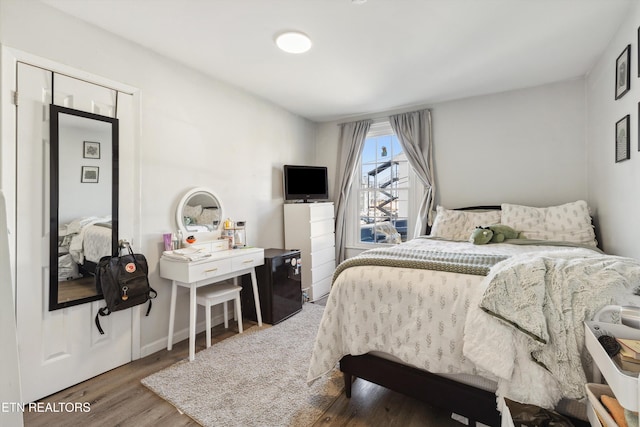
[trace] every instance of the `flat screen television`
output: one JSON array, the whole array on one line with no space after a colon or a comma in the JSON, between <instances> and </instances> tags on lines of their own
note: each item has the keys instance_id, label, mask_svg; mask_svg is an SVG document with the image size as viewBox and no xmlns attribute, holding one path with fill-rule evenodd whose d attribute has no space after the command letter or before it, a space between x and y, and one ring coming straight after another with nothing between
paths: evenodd
<instances>
[{"instance_id":1,"label":"flat screen television","mask_svg":"<svg viewBox=\"0 0 640 427\"><path fill-rule=\"evenodd\" d=\"M328 200L328 184L327 167L318 166L284 165L284 200L291 201L295 200L307 202L311 200Z\"/></svg>"}]
</instances>

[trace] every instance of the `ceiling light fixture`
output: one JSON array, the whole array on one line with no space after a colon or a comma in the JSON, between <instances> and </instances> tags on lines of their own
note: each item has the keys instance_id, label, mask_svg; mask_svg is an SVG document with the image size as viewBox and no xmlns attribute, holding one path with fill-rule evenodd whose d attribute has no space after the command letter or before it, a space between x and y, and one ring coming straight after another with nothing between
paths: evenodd
<instances>
[{"instance_id":1,"label":"ceiling light fixture","mask_svg":"<svg viewBox=\"0 0 640 427\"><path fill-rule=\"evenodd\" d=\"M277 35L275 41L277 46L282 50L289 53L298 54L306 52L311 48L312 44L311 40L306 34L296 31L288 31Z\"/></svg>"}]
</instances>

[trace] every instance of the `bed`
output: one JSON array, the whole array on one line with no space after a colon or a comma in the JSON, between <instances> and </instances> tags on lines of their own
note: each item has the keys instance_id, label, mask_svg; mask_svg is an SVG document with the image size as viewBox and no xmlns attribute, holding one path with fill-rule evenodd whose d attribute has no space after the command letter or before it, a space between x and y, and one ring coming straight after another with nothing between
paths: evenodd
<instances>
[{"instance_id":1,"label":"bed","mask_svg":"<svg viewBox=\"0 0 640 427\"><path fill-rule=\"evenodd\" d=\"M87 274L93 274L97 264L102 257L112 255L112 222L110 216L100 217L81 217L59 227L59 276L60 280L67 280L77 278L82 275L77 271L83 271ZM70 268L74 264L80 268ZM75 269L76 274L69 274L70 270L72 273Z\"/></svg>"},{"instance_id":2,"label":"bed","mask_svg":"<svg viewBox=\"0 0 640 427\"><path fill-rule=\"evenodd\" d=\"M579 419L585 419L583 401L590 361L583 351L584 336L582 322L606 304L640 305L637 288L640 284L640 264L632 259L605 255L597 248L591 219L585 201L580 201L559 206L543 208L504 204L498 209L459 211L439 207L431 234L396 246L373 249L338 265L314 347L307 378L310 382L333 369L338 362L344 374L346 395L350 397L352 377L360 377L488 425L499 425L502 398L558 410ZM467 241L474 228L498 223L509 225L527 239L509 240L501 244L473 245Z\"/></svg>"}]
</instances>

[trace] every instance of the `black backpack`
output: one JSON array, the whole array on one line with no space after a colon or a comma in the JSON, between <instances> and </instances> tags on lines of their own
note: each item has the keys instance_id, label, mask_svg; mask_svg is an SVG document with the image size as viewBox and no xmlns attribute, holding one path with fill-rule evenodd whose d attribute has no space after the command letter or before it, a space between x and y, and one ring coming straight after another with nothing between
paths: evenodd
<instances>
[{"instance_id":1,"label":"black backpack","mask_svg":"<svg viewBox=\"0 0 640 427\"><path fill-rule=\"evenodd\" d=\"M146 317L148 316L152 305L150 300L157 296L157 292L150 286L148 279L148 266L146 258L141 254L134 254L130 245L126 244L129 254L102 257L97 265L95 274L96 288L101 290L107 307L100 308L96 315L95 322L100 334L105 334L99 322L99 316L107 316L113 312L129 308L149 301Z\"/></svg>"}]
</instances>

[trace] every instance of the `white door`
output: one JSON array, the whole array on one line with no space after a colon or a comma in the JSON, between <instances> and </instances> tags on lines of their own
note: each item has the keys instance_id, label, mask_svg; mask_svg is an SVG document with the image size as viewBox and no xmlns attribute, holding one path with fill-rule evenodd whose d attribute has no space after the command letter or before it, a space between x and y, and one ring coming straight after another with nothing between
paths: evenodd
<instances>
[{"instance_id":1,"label":"white door","mask_svg":"<svg viewBox=\"0 0 640 427\"><path fill-rule=\"evenodd\" d=\"M49 106L52 94L52 71L19 62L17 74L18 105L17 109L16 146L16 308L21 378L23 401L28 402L41 398L128 362L132 359L132 310L121 311L100 319L106 335L100 335L94 323L95 314L105 301L101 300L49 312L49 237L50 233L49 198ZM54 104L113 117L117 96L114 90L55 73L54 88ZM126 220L119 223L121 237L132 229ZM132 212L126 200L119 212ZM121 178L119 186L127 185ZM76 172L80 181L80 171Z\"/></svg>"}]
</instances>

